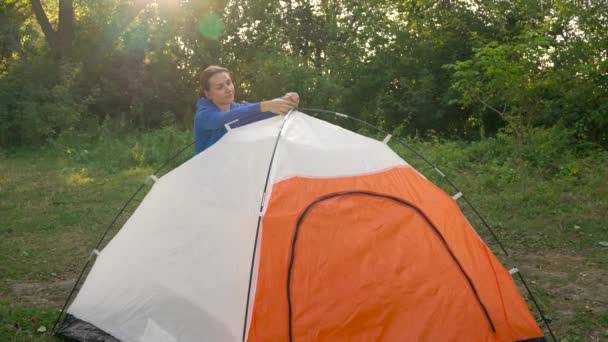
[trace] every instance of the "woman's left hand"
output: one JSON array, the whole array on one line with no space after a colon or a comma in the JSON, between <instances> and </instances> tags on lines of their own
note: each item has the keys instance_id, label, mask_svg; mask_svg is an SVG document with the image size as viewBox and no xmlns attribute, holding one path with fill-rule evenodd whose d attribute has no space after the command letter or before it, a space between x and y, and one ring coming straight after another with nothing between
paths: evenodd
<instances>
[{"instance_id":1,"label":"woman's left hand","mask_svg":"<svg viewBox=\"0 0 608 342\"><path fill-rule=\"evenodd\" d=\"M296 107L299 105L299 96L297 93L293 92L288 92L288 93L284 95L284 97L286 100L290 100L291 102L295 103Z\"/></svg>"}]
</instances>

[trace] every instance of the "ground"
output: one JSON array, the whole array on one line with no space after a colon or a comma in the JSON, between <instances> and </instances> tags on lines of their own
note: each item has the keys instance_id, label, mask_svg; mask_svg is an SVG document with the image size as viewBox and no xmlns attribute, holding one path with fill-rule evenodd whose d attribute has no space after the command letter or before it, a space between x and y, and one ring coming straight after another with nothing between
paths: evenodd
<instances>
[{"instance_id":1,"label":"ground","mask_svg":"<svg viewBox=\"0 0 608 342\"><path fill-rule=\"evenodd\" d=\"M571 340L600 341L608 339L608 272L601 265L588 261L585 257L571 255L548 253L514 255L513 259L516 261L530 286L536 290L544 307L543 311L551 321L550 325L557 337L564 338L570 337ZM595 315L600 316L596 323L592 319ZM525 289L520 285L521 292L525 294ZM531 309L536 313L535 307Z\"/></svg>"}]
</instances>

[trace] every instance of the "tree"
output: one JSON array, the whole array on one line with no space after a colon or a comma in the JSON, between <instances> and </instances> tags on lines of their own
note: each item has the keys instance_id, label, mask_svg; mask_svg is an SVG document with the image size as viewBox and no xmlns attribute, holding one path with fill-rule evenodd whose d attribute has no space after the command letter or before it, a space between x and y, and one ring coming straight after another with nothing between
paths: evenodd
<instances>
[{"instance_id":1,"label":"tree","mask_svg":"<svg viewBox=\"0 0 608 342\"><path fill-rule=\"evenodd\" d=\"M74 40L74 8L72 0L59 0L58 7L58 22L56 30L53 28L43 7L40 0L30 0L34 12L37 20L43 32L49 46L54 55L60 58L65 58L71 56L73 40Z\"/></svg>"},{"instance_id":2,"label":"tree","mask_svg":"<svg viewBox=\"0 0 608 342\"><path fill-rule=\"evenodd\" d=\"M517 37L513 43L503 43L493 42L484 47L476 50L474 57L447 67L454 70L452 88L461 96L453 101L467 107L479 103L484 110L489 110L499 115L513 132L515 136L517 159L519 164L520 192L525 195L525 161L523 152L525 141L526 128L543 109L542 97L543 83L545 72L550 66L543 62L547 52L548 42L546 37L531 34Z\"/></svg>"},{"instance_id":3,"label":"tree","mask_svg":"<svg viewBox=\"0 0 608 342\"><path fill-rule=\"evenodd\" d=\"M0 4L0 75L6 70L10 62L16 58L15 54L21 51L20 43L23 36L22 27L25 23L28 17L27 4L22 0L17 0L13 1L8 1Z\"/></svg>"},{"instance_id":4,"label":"tree","mask_svg":"<svg viewBox=\"0 0 608 342\"><path fill-rule=\"evenodd\" d=\"M173 116L186 127L190 127L200 71L209 64L222 64L234 71L239 91L236 98L249 101L275 97L287 88L301 92L303 105L332 109L354 115L387 129L410 135L432 133L442 136L476 139L477 135L471 123L481 123L479 131L490 135L507 126L517 141L525 142L525 127L564 125L575 128L580 140L588 140L608 146L608 102L606 42L608 38L608 3L571 0L522 0L510 1L478 0L316 0L105 0L101 1L63 0L5 0L0 6L0 81L35 93L44 79L44 88L60 87L70 108L86 108L78 120L53 120L56 126L65 121L76 128L79 122L97 123L107 117L130 127L159 127L163 117ZM7 122L18 122L17 114L28 111L7 87ZM43 74L23 77L30 63L42 66L31 69ZM61 129L55 126L48 135L59 134ZM32 97L44 102L52 96Z\"/></svg>"}]
</instances>

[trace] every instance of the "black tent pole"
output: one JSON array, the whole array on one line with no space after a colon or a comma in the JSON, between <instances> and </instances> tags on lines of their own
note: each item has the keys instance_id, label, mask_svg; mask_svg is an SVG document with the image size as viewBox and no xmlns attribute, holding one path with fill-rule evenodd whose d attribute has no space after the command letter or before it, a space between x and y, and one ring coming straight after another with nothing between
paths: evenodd
<instances>
[{"instance_id":1,"label":"black tent pole","mask_svg":"<svg viewBox=\"0 0 608 342\"><path fill-rule=\"evenodd\" d=\"M246 326L248 315L248 311L252 281L253 270L261 221L261 213L263 209L265 199L271 171L274 159L281 134L290 112L283 121L276 139L268 169L260 209L257 226L252 260L250 272L244 323L243 332L243 341L245 340ZM93 257L93 252L89 257L64 303L51 331L54 333L57 326L66 309L68 304L74 293ZM123 206L106 229L103 235L96 245L94 251L98 249L101 245L114 224L127 207L144 187L148 180L146 180L131 196ZM311 108L297 108L300 110L310 111L327 114L331 114L361 123L376 130L387 135L391 134L378 127L362 120L351 116L333 111ZM424 161L436 171L459 193L461 193L460 189L442 172L431 162L422 155L407 144L401 138L395 137L398 142ZM462 194L463 199L464 199L491 234L502 250L508 257L509 255L505 248L489 225L469 200ZM530 295L551 335L555 341L557 341L543 313L523 278L518 271L519 277ZM196 143L194 140L164 162L159 168L154 171L152 176L159 172L169 163L177 158L184 151Z\"/></svg>"},{"instance_id":2,"label":"black tent pole","mask_svg":"<svg viewBox=\"0 0 608 342\"><path fill-rule=\"evenodd\" d=\"M398 143L408 149L434 169L437 173L447 181L457 193L462 193L456 184L450 179L430 161L421 154L412 148L399 137L395 137ZM361 123L386 135L391 135L384 130L361 119L344 114L332 111L312 108L299 108L300 110L311 111L327 114L331 114ZM509 254L490 226L473 205L466 197L465 195L462 195L463 198L493 237L498 244L505 255L509 256Z\"/></svg>"},{"instance_id":3,"label":"black tent pole","mask_svg":"<svg viewBox=\"0 0 608 342\"><path fill-rule=\"evenodd\" d=\"M276 152L284 126L293 110L293 108L285 117L279 129L274 145L267 172L263 191L260 206L253 249L253 253L251 261L249 280L245 310L245 315L243 325L243 331L242 338L243 342L246 340L246 332L251 289L256 255L257 251L257 245L261 223L265 200L267 195L266 193L270 179L270 176Z\"/></svg>"},{"instance_id":4,"label":"black tent pole","mask_svg":"<svg viewBox=\"0 0 608 342\"><path fill-rule=\"evenodd\" d=\"M57 326L66 309L68 304L74 293L92 259L92 254L91 254L81 271L76 281L64 303L51 331L54 333ZM131 196L119 211L112 221L108 226L103 235L95 247L94 250L98 249L114 224L126 208L143 188L148 180L146 180ZM155 175L159 172L169 163L176 159L178 156L197 142L197 140L193 141L181 149L171 157L167 159L164 163L151 174ZM213 132L223 129L243 119L254 117L259 114L254 114L252 115L248 115L227 124L212 131Z\"/></svg>"},{"instance_id":5,"label":"black tent pole","mask_svg":"<svg viewBox=\"0 0 608 342\"><path fill-rule=\"evenodd\" d=\"M387 135L391 134L378 127L362 120L348 115L332 111L312 108L300 108L298 109L328 114L333 114L337 116L349 119L363 124ZM461 193L460 189L442 172L431 162L418 152L412 148L401 139L397 137L396 139L400 144L408 149L423 160L435 170L459 193ZM547 327L554 341L557 341L550 327L549 323L527 284L522 276L520 270L517 273L535 306L539 312L542 320ZM507 256L510 256L503 245L489 225L469 200L462 194L463 199L464 199L491 234L500 247Z\"/></svg>"},{"instance_id":6,"label":"black tent pole","mask_svg":"<svg viewBox=\"0 0 608 342\"><path fill-rule=\"evenodd\" d=\"M539 312L540 315L542 320L546 326L554 341L556 342L558 341L553 333L553 332L549 324L549 322L546 318L538 303L535 298L523 277L521 273L518 270L517 274L527 291L531 299Z\"/></svg>"},{"instance_id":7,"label":"black tent pole","mask_svg":"<svg viewBox=\"0 0 608 342\"><path fill-rule=\"evenodd\" d=\"M93 253L92 252L81 271L76 281L64 303L60 312L55 321L51 331L55 333L56 328L64 313L70 300L74 294L78 285L82 278L93 257ZM94 248L95 251L100 247L107 235L115 223L126 208L143 188L147 183L147 179L131 196L121 208L107 227L104 233ZM152 173L154 175L161 171L167 164L175 159L188 148L192 146L195 142L192 142L180 150L174 155L168 159L157 169Z\"/></svg>"}]
</instances>

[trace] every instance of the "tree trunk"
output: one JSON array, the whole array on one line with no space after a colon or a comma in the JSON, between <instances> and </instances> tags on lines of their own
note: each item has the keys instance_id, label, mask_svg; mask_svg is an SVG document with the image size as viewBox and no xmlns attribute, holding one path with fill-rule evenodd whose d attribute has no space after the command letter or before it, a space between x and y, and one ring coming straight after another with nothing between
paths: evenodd
<instances>
[{"instance_id":1,"label":"tree trunk","mask_svg":"<svg viewBox=\"0 0 608 342\"><path fill-rule=\"evenodd\" d=\"M519 169L520 191L522 198L525 196L526 190L526 178L524 152L524 134L523 115L519 114L516 119L515 127L516 139L516 146Z\"/></svg>"},{"instance_id":2,"label":"tree trunk","mask_svg":"<svg viewBox=\"0 0 608 342\"><path fill-rule=\"evenodd\" d=\"M125 39L130 49L126 62L127 66L127 74L128 84L127 89L130 100L129 107L133 122L137 128L147 128L148 123L144 111L144 65L146 41L146 35L144 31L140 30L135 30L126 35Z\"/></svg>"},{"instance_id":3,"label":"tree trunk","mask_svg":"<svg viewBox=\"0 0 608 342\"><path fill-rule=\"evenodd\" d=\"M59 0L59 20L56 31L52 26L48 19L40 0L30 0L34 12L37 20L42 29L46 40L53 54L60 58L70 57L71 56L75 33L74 27L75 17L73 4L73 0ZM105 28L103 34L100 34L100 43L95 45L97 48L92 51L89 57L95 59L96 63L103 55L103 53L109 49L116 39L148 3L144 0L135 0L120 7L127 11L118 15L114 16L111 23Z\"/></svg>"},{"instance_id":4,"label":"tree trunk","mask_svg":"<svg viewBox=\"0 0 608 342\"><path fill-rule=\"evenodd\" d=\"M58 48L60 51L61 56L71 56L74 38L74 17L73 0L59 0L59 21L57 33L58 41Z\"/></svg>"},{"instance_id":5,"label":"tree trunk","mask_svg":"<svg viewBox=\"0 0 608 342\"><path fill-rule=\"evenodd\" d=\"M522 199L525 195L526 189L526 182L525 184L526 176L525 170L524 147L524 119L523 114L507 115L506 108L506 104L502 111L497 109L486 102L482 98L478 96L478 100L485 106L500 115L513 129L515 133L516 157L518 161L519 167L520 193L521 191Z\"/></svg>"},{"instance_id":6,"label":"tree trunk","mask_svg":"<svg viewBox=\"0 0 608 342\"><path fill-rule=\"evenodd\" d=\"M41 27L52 54L61 59L71 56L73 40L74 40L74 19L73 0L59 0L59 21L57 31L53 28L45 12L40 0L30 0L35 15L38 22Z\"/></svg>"},{"instance_id":7,"label":"tree trunk","mask_svg":"<svg viewBox=\"0 0 608 342\"><path fill-rule=\"evenodd\" d=\"M53 28L50 23L46 14L39 0L30 0L31 2L32 8L35 14L37 20L43 32L48 45L52 51L57 50L57 32Z\"/></svg>"}]
</instances>

